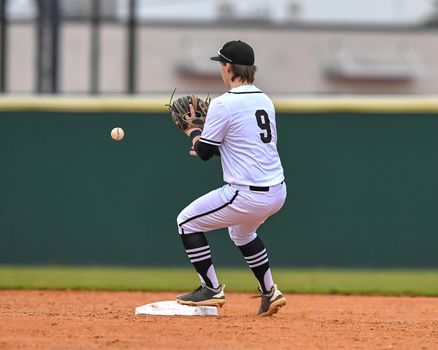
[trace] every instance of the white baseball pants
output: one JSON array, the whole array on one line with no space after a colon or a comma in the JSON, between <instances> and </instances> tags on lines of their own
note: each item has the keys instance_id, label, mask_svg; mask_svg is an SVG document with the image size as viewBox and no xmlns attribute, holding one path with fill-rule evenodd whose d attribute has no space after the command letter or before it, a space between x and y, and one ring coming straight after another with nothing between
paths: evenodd
<instances>
[{"instance_id":1,"label":"white baseball pants","mask_svg":"<svg viewBox=\"0 0 438 350\"><path fill-rule=\"evenodd\" d=\"M257 235L256 230L266 219L281 209L285 201L287 193L285 182L270 187L268 192L251 191L248 186L225 185L198 198L181 211L177 218L178 229L180 234L187 234L199 232L206 232L222 228L228 227L230 237L238 247L247 244L255 239Z\"/></svg>"}]
</instances>

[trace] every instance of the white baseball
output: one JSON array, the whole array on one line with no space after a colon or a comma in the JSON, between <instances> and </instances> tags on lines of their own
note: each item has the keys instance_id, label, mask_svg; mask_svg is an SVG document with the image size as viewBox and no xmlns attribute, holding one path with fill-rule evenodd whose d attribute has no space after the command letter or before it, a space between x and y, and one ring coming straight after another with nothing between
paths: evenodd
<instances>
[{"instance_id":1,"label":"white baseball","mask_svg":"<svg viewBox=\"0 0 438 350\"><path fill-rule=\"evenodd\" d=\"M119 127L116 127L111 130L111 136L113 140L117 141L121 141L124 137L124 131L123 129Z\"/></svg>"}]
</instances>

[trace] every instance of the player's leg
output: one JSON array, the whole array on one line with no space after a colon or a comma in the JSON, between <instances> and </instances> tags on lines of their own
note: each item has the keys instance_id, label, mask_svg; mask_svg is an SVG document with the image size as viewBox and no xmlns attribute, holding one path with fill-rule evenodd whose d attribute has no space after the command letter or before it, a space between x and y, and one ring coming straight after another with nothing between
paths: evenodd
<instances>
[{"instance_id":1,"label":"player's leg","mask_svg":"<svg viewBox=\"0 0 438 350\"><path fill-rule=\"evenodd\" d=\"M178 230L189 259L194 266L200 277L202 283L211 288L217 288L219 284L214 268L211 257L210 248L204 233L218 228L230 226L231 222L229 221L231 216L226 209L235 199L237 195L237 191L229 191L225 192L220 188L204 195L194 201L181 211L177 218Z\"/></svg>"},{"instance_id":2,"label":"player's leg","mask_svg":"<svg viewBox=\"0 0 438 350\"><path fill-rule=\"evenodd\" d=\"M227 216L222 211L233 202L238 192L227 191L225 194L221 188L208 193L194 201L179 214L177 220L179 232L188 257L200 277L201 283L201 287L194 291L177 297L178 302L190 305L217 305L221 306L225 302L224 293L224 286L219 283L211 257L210 247L206 238L204 232L222 227L226 227L230 224L226 220Z\"/></svg>"},{"instance_id":3,"label":"player's leg","mask_svg":"<svg viewBox=\"0 0 438 350\"><path fill-rule=\"evenodd\" d=\"M211 256L210 247L204 233L198 232L199 233L183 234L181 236L182 242L185 249L188 257L190 261L193 265L199 276L201 283L211 288L215 288L219 287L219 283L215 272Z\"/></svg>"},{"instance_id":4,"label":"player's leg","mask_svg":"<svg viewBox=\"0 0 438 350\"><path fill-rule=\"evenodd\" d=\"M268 253L266 248L259 236L255 232L256 226L253 222L248 224L240 224L229 228L229 233L231 238L239 249L251 270L258 281L259 285L261 304L257 313L260 316L269 316L277 312L280 308L286 304L286 299L274 283L271 270L269 263Z\"/></svg>"},{"instance_id":5,"label":"player's leg","mask_svg":"<svg viewBox=\"0 0 438 350\"><path fill-rule=\"evenodd\" d=\"M257 236L256 231L259 226L269 217L279 211L283 205L286 197L286 188L284 183L280 186L276 186L275 192L270 194L253 192L242 193L242 197L246 200L235 204L242 206L247 213L245 222L238 223L228 228L230 237L238 247L255 276L259 282L259 286L262 293L268 293L273 287L273 281L267 251L261 239Z\"/></svg>"},{"instance_id":6,"label":"player's leg","mask_svg":"<svg viewBox=\"0 0 438 350\"><path fill-rule=\"evenodd\" d=\"M274 284L269 261L267 249L261 239L256 233L257 228L270 216L279 210L283 206L286 194L286 189L285 187L272 196L266 196L265 200L268 205L266 207L265 217L260 217L264 210L253 210L253 219L249 222L239 224L229 227L229 235L239 249L259 283L260 295L262 299L258 314L262 316L268 316L277 312L279 308L285 305L286 299ZM260 196L254 200L260 203Z\"/></svg>"},{"instance_id":7,"label":"player's leg","mask_svg":"<svg viewBox=\"0 0 438 350\"><path fill-rule=\"evenodd\" d=\"M210 248L204 233L199 232L197 233L182 234L181 238L187 254L201 281L201 286L192 292L177 296L177 301L182 304L191 305L202 305L221 306L225 303L224 286L219 284L211 257Z\"/></svg>"},{"instance_id":8,"label":"player's leg","mask_svg":"<svg viewBox=\"0 0 438 350\"><path fill-rule=\"evenodd\" d=\"M246 213L235 210L235 203L240 201L239 191L228 186L223 186L200 197L191 203L181 211L177 218L178 230L181 235L199 232L208 232L217 229L231 226L242 221Z\"/></svg>"},{"instance_id":9,"label":"player's leg","mask_svg":"<svg viewBox=\"0 0 438 350\"><path fill-rule=\"evenodd\" d=\"M268 253L266 248L260 237L256 234L256 230L261 223L261 222L256 223L252 222L243 224L236 225L229 228L229 233L230 237L239 249L249 267L252 271L258 282L260 291L263 293L268 293L272 288L274 284L269 263Z\"/></svg>"}]
</instances>

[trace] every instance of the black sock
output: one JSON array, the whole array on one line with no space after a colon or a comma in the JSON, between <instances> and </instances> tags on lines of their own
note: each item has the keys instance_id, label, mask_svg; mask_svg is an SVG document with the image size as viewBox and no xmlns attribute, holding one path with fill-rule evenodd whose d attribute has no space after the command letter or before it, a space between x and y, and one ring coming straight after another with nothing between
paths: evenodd
<instances>
[{"instance_id":1,"label":"black sock","mask_svg":"<svg viewBox=\"0 0 438 350\"><path fill-rule=\"evenodd\" d=\"M217 288L219 285L211 257L210 248L204 233L200 232L201 233L182 234L181 237L184 246L189 259L193 265L197 272L202 282L209 287L213 288Z\"/></svg>"},{"instance_id":2,"label":"black sock","mask_svg":"<svg viewBox=\"0 0 438 350\"><path fill-rule=\"evenodd\" d=\"M261 291L265 294L271 290L273 283L266 249L261 239L257 236L254 240L247 244L242 246L238 246L249 266L253 272L259 283Z\"/></svg>"}]
</instances>

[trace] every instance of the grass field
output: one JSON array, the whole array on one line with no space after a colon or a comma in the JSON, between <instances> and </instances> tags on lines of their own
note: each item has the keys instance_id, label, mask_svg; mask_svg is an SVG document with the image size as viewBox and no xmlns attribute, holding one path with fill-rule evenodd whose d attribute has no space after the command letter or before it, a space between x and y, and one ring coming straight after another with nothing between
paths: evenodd
<instances>
[{"instance_id":1,"label":"grass field","mask_svg":"<svg viewBox=\"0 0 438 350\"><path fill-rule=\"evenodd\" d=\"M28 267L0 266L0 289L61 289L84 290L111 290L125 291L130 290L153 291L174 291L189 290L195 288L199 283L197 276L192 269L173 268L120 268L98 267ZM274 279L283 292L292 293L386 295L438 296L438 270L355 270L325 269L274 269ZM218 275L221 282L227 285L227 291L242 292L255 292L257 283L251 272L245 269L218 269Z\"/></svg>"}]
</instances>

